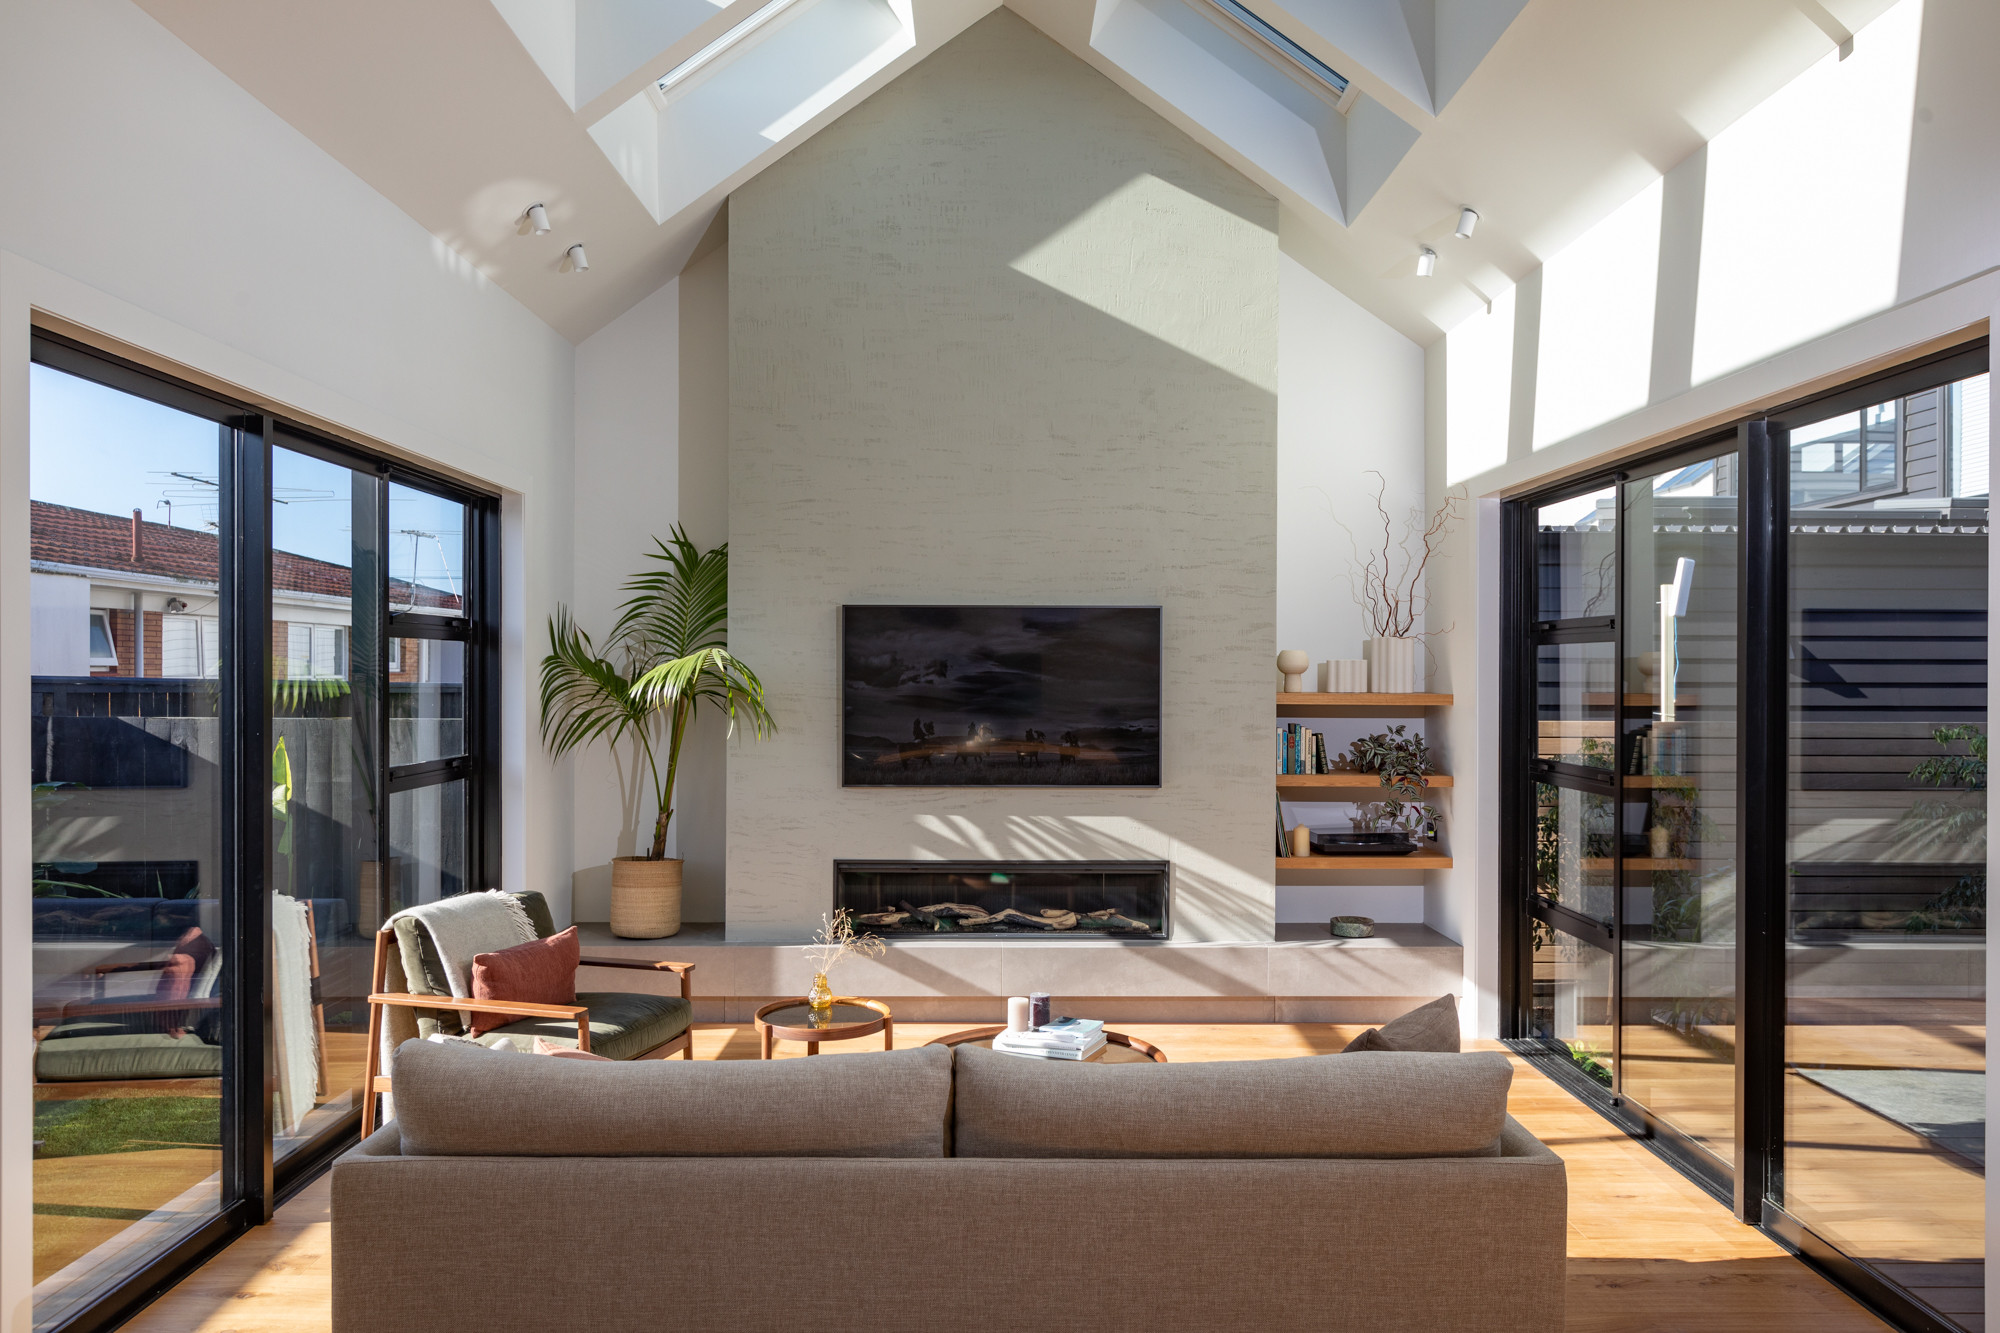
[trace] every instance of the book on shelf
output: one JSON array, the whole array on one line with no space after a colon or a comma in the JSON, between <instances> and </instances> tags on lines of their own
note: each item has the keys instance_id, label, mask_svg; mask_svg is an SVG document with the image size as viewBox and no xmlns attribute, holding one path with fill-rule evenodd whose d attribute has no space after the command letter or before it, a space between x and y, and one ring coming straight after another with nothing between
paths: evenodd
<instances>
[{"instance_id":1,"label":"book on shelf","mask_svg":"<svg viewBox=\"0 0 2000 1333\"><path fill-rule=\"evenodd\" d=\"M1276 772L1282 775L1318 775L1333 771L1323 733L1309 729L1298 723L1287 723L1278 728L1276 739Z\"/></svg>"}]
</instances>

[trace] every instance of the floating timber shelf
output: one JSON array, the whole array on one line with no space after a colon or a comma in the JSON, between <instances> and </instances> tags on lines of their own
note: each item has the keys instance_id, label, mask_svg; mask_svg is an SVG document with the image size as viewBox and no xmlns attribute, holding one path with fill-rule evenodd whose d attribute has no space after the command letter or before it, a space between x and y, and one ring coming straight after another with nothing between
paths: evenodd
<instances>
[{"instance_id":1,"label":"floating timber shelf","mask_svg":"<svg viewBox=\"0 0 2000 1333\"><path fill-rule=\"evenodd\" d=\"M1673 775L1638 775L1623 778L1623 786L1629 789L1692 789L1697 787L1697 780L1691 776Z\"/></svg>"},{"instance_id":2,"label":"floating timber shelf","mask_svg":"<svg viewBox=\"0 0 2000 1333\"><path fill-rule=\"evenodd\" d=\"M1287 717L1309 717L1335 715L1374 714L1384 715L1419 714L1429 709L1452 706L1452 694L1426 693L1369 693L1279 692L1276 697L1277 715Z\"/></svg>"},{"instance_id":3,"label":"floating timber shelf","mask_svg":"<svg viewBox=\"0 0 2000 1333\"><path fill-rule=\"evenodd\" d=\"M1283 790L1302 790L1340 788L1360 788L1381 790L1382 786L1379 773L1357 771L1307 775L1297 774L1275 774L1277 788ZM1434 788L1451 787L1454 781L1449 775L1433 774L1424 779L1426 786Z\"/></svg>"},{"instance_id":4,"label":"floating timber shelf","mask_svg":"<svg viewBox=\"0 0 2000 1333\"><path fill-rule=\"evenodd\" d=\"M1413 853L1399 856L1317 856L1276 858L1275 864L1278 872L1297 871L1428 870L1452 868L1452 858L1446 855L1431 853Z\"/></svg>"}]
</instances>

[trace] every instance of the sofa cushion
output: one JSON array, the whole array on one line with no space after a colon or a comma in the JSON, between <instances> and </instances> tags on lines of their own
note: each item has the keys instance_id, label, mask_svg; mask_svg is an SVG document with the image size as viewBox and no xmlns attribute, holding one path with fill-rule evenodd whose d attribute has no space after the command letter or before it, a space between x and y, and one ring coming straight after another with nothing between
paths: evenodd
<instances>
[{"instance_id":1,"label":"sofa cushion","mask_svg":"<svg viewBox=\"0 0 2000 1333\"><path fill-rule=\"evenodd\" d=\"M475 955L472 966L471 987L473 998L565 1005L577 1003L575 982L581 951L574 925L547 938L539 938L509 948ZM474 1011L471 1034L479 1036L515 1021L504 1015Z\"/></svg>"},{"instance_id":2,"label":"sofa cushion","mask_svg":"<svg viewBox=\"0 0 2000 1333\"><path fill-rule=\"evenodd\" d=\"M630 992L576 992L574 1002L588 1007L592 1051L614 1060L633 1060L678 1036L691 1025L692 1004L683 997ZM497 1027L482 1036L482 1040L507 1039L519 1051L530 1054L537 1039L574 1049L578 1045L576 1025L571 1019L523 1019Z\"/></svg>"},{"instance_id":3,"label":"sofa cushion","mask_svg":"<svg viewBox=\"0 0 2000 1333\"><path fill-rule=\"evenodd\" d=\"M1503 1054L1364 1053L1278 1060L1181 1064L1079 1064L1026 1059L968 1045L955 1048L954 1151L960 1157L1058 1158L1395 1158L1497 1154L1512 1070Z\"/></svg>"},{"instance_id":4,"label":"sofa cushion","mask_svg":"<svg viewBox=\"0 0 2000 1333\"><path fill-rule=\"evenodd\" d=\"M189 1032L178 1036L116 1021L85 1019L62 1023L37 1045L35 1056L35 1077L42 1082L130 1080L219 1077L222 1072L222 1049Z\"/></svg>"},{"instance_id":5,"label":"sofa cushion","mask_svg":"<svg viewBox=\"0 0 2000 1333\"><path fill-rule=\"evenodd\" d=\"M406 1154L440 1156L942 1157L952 1069L950 1050L937 1047L773 1061L660 1061L601 1063L478 1052L411 1040L397 1049L392 1071L396 1117Z\"/></svg>"},{"instance_id":6,"label":"sofa cushion","mask_svg":"<svg viewBox=\"0 0 2000 1333\"><path fill-rule=\"evenodd\" d=\"M1446 995L1413 1010L1377 1028L1367 1029L1346 1046L1343 1053L1363 1051L1403 1051L1458 1052L1461 1047L1456 997Z\"/></svg>"}]
</instances>

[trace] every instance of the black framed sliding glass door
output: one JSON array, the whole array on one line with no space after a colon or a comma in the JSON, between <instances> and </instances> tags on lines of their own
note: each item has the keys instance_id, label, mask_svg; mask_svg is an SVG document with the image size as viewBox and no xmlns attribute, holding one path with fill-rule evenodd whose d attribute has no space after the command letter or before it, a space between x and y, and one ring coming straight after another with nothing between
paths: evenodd
<instances>
[{"instance_id":1,"label":"black framed sliding glass door","mask_svg":"<svg viewBox=\"0 0 2000 1333\"><path fill-rule=\"evenodd\" d=\"M1908 1328L1974 1328L1983 1303L1984 1185L1988 377L1984 342L1508 506L1510 640L1503 656L1503 792L1516 793L1502 823L1510 1037L1544 1069L1653 1146L1714 1193Z\"/></svg>"},{"instance_id":2,"label":"black framed sliding glass door","mask_svg":"<svg viewBox=\"0 0 2000 1333\"><path fill-rule=\"evenodd\" d=\"M410 904L496 881L496 507L491 498L380 460L275 417L55 337L36 335L30 387L34 1050L34 1105L35 1327L83 1330L107 1325L250 1224L351 1141L358 1126L372 936L385 917Z\"/></svg>"}]
</instances>

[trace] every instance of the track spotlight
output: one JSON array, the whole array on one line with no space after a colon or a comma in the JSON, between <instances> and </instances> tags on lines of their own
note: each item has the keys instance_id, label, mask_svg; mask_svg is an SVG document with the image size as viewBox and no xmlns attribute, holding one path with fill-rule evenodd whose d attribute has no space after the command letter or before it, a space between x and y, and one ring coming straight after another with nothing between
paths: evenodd
<instances>
[{"instance_id":1,"label":"track spotlight","mask_svg":"<svg viewBox=\"0 0 2000 1333\"><path fill-rule=\"evenodd\" d=\"M1417 262L1416 275L1421 278L1428 278L1433 276L1436 267L1437 257L1435 250L1425 246L1420 252Z\"/></svg>"},{"instance_id":2,"label":"track spotlight","mask_svg":"<svg viewBox=\"0 0 2000 1333\"><path fill-rule=\"evenodd\" d=\"M1460 239L1469 239L1472 235L1479 219L1478 213L1470 207L1461 207L1458 223L1454 235Z\"/></svg>"},{"instance_id":3,"label":"track spotlight","mask_svg":"<svg viewBox=\"0 0 2000 1333\"><path fill-rule=\"evenodd\" d=\"M525 218L533 234L538 235L546 234L552 229L545 206L541 201L531 205L525 212Z\"/></svg>"},{"instance_id":4,"label":"track spotlight","mask_svg":"<svg viewBox=\"0 0 2000 1333\"><path fill-rule=\"evenodd\" d=\"M580 242L568 248L566 255L573 270L578 272L587 271L589 266L584 247Z\"/></svg>"}]
</instances>

